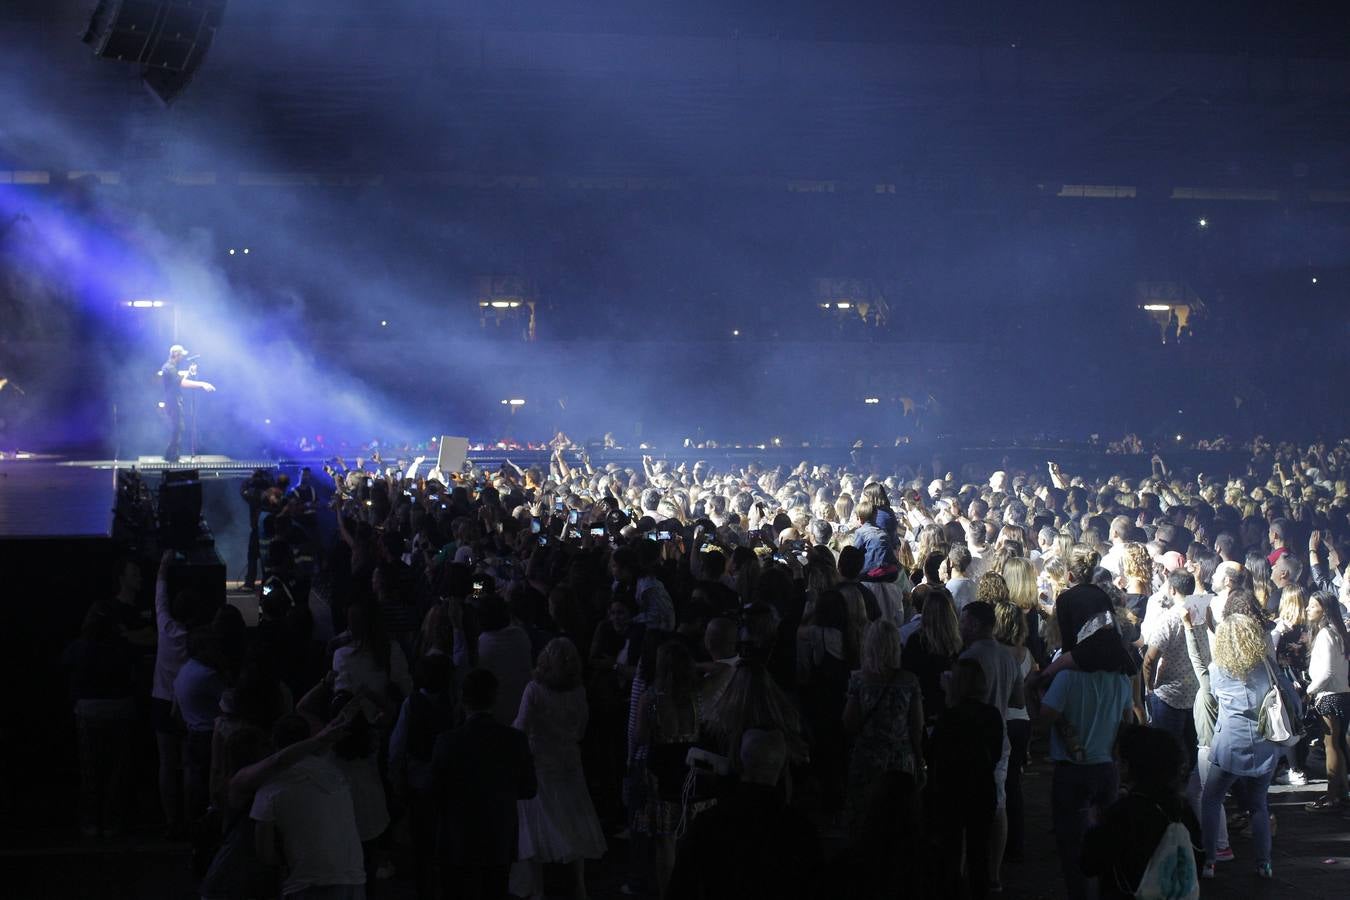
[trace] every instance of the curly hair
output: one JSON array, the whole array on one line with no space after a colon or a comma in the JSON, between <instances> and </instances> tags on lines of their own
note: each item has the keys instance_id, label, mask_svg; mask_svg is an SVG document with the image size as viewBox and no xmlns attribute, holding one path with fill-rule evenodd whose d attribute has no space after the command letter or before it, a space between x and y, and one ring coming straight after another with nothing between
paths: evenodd
<instances>
[{"instance_id":1,"label":"curly hair","mask_svg":"<svg viewBox=\"0 0 1350 900\"><path fill-rule=\"evenodd\" d=\"M1265 660L1268 650L1268 641L1265 631L1257 620L1248 615L1236 614L1225 618L1215 633L1213 649L1213 659L1223 669L1235 678L1243 679Z\"/></svg>"},{"instance_id":2,"label":"curly hair","mask_svg":"<svg viewBox=\"0 0 1350 900\"><path fill-rule=\"evenodd\" d=\"M998 602L1008 602L1010 598L1008 586L1003 576L992 572L988 572L981 576L977 584L976 600L994 604Z\"/></svg>"}]
</instances>

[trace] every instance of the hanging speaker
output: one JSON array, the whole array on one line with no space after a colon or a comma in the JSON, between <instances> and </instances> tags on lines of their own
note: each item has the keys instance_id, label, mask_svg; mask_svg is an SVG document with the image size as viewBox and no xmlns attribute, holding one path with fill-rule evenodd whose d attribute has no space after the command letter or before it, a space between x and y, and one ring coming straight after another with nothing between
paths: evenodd
<instances>
[{"instance_id":1,"label":"hanging speaker","mask_svg":"<svg viewBox=\"0 0 1350 900\"><path fill-rule=\"evenodd\" d=\"M96 6L82 40L91 45L99 58L132 63L140 66L143 82L149 91L165 105L171 103L191 81L211 44L222 19L226 0L177 0L173 2L155 2L151 0L101 0Z\"/></svg>"}]
</instances>

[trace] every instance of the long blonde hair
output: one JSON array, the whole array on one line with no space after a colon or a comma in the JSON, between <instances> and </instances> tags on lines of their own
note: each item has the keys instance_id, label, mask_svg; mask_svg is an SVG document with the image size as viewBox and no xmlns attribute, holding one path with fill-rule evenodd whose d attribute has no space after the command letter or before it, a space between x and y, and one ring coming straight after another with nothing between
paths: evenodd
<instances>
[{"instance_id":1,"label":"long blonde hair","mask_svg":"<svg viewBox=\"0 0 1350 900\"><path fill-rule=\"evenodd\" d=\"M1257 620L1244 614L1227 615L1215 633L1212 659L1223 669L1235 678L1243 679L1263 662L1268 652L1268 642L1265 631Z\"/></svg>"},{"instance_id":2,"label":"long blonde hair","mask_svg":"<svg viewBox=\"0 0 1350 900\"><path fill-rule=\"evenodd\" d=\"M1300 586L1292 585L1285 588L1282 593L1279 605L1278 618L1286 627L1293 628L1306 623L1307 592Z\"/></svg>"},{"instance_id":3,"label":"long blonde hair","mask_svg":"<svg viewBox=\"0 0 1350 900\"><path fill-rule=\"evenodd\" d=\"M898 627L888 619L878 619L868 625L864 637L861 661L861 668L864 673L888 677L901 668L901 645Z\"/></svg>"},{"instance_id":4,"label":"long blonde hair","mask_svg":"<svg viewBox=\"0 0 1350 900\"><path fill-rule=\"evenodd\" d=\"M1025 612L1036 607L1039 596L1038 580L1034 564L1030 560L1020 557L1009 559L1005 564L1002 575L1006 583L1010 600Z\"/></svg>"}]
</instances>

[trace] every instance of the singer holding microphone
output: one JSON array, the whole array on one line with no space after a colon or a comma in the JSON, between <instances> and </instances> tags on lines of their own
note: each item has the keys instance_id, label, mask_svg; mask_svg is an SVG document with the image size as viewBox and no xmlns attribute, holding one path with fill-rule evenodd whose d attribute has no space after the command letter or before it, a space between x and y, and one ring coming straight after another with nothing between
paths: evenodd
<instances>
[{"instance_id":1,"label":"singer holding microphone","mask_svg":"<svg viewBox=\"0 0 1350 900\"><path fill-rule=\"evenodd\" d=\"M195 380L198 368L194 362L188 369L180 371L179 366L182 362L196 360L195 356L189 356L185 346L175 344L169 348L169 357L157 374L164 388L164 409L167 416L170 432L170 440L164 455L165 461L170 463L179 461L183 424L183 389L195 389L210 393L215 391L215 386L208 382Z\"/></svg>"}]
</instances>

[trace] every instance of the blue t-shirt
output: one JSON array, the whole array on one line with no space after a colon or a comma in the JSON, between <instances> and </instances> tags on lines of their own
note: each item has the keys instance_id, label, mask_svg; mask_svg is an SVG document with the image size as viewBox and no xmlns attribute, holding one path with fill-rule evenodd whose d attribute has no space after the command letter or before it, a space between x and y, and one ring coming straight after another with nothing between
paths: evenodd
<instances>
[{"instance_id":1,"label":"blue t-shirt","mask_svg":"<svg viewBox=\"0 0 1350 900\"><path fill-rule=\"evenodd\" d=\"M1069 670L1057 674L1042 700L1042 704L1055 710L1071 725L1084 752L1082 760L1074 759L1065 743L1061 728L1051 728L1051 760L1094 765L1112 761L1112 749L1126 709L1130 706L1130 681L1128 676L1113 672L1101 671L1089 673Z\"/></svg>"}]
</instances>

